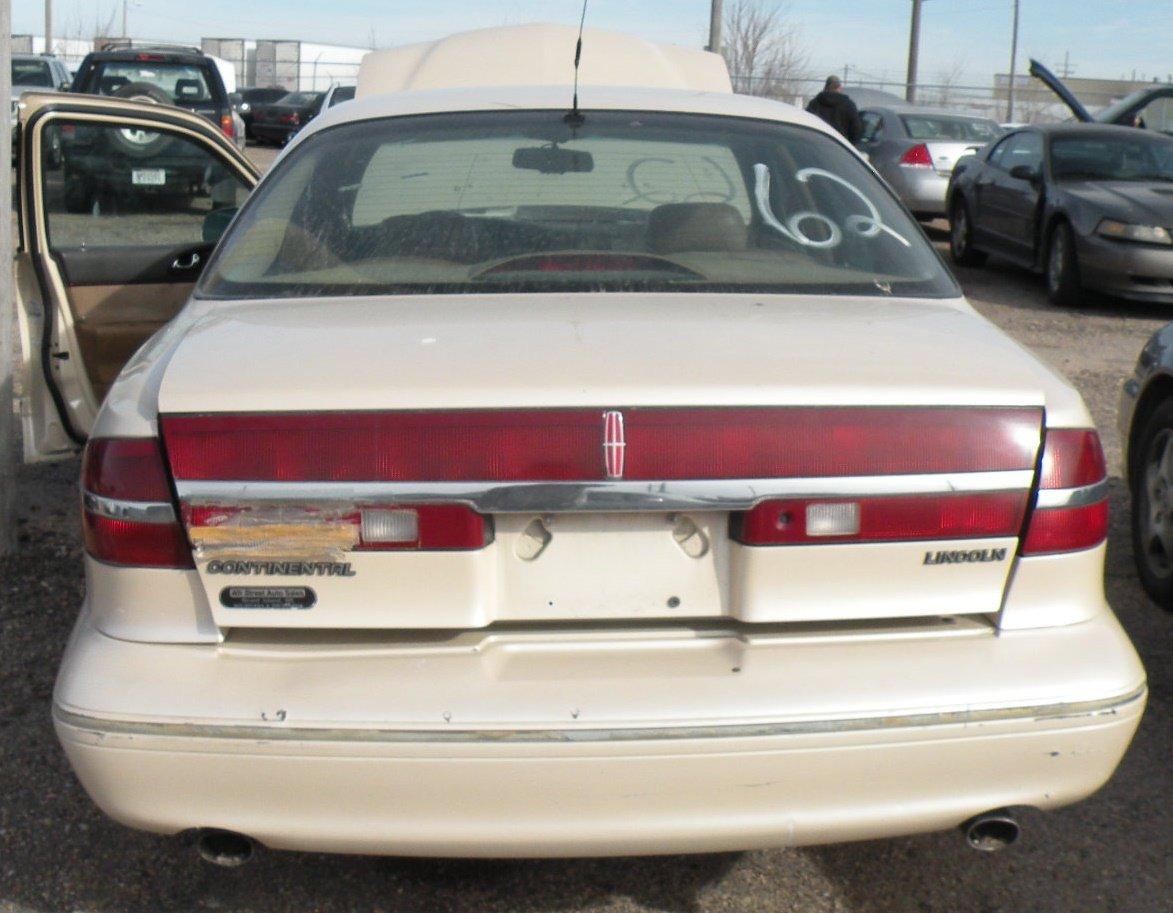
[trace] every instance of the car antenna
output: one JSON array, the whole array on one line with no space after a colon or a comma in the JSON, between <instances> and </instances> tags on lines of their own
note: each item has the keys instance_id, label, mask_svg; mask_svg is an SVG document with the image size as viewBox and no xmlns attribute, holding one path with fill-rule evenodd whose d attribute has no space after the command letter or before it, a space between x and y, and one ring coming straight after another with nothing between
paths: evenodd
<instances>
[{"instance_id":1,"label":"car antenna","mask_svg":"<svg viewBox=\"0 0 1173 913\"><path fill-rule=\"evenodd\" d=\"M572 127L581 126L585 120L579 109L578 94L578 87L579 73L582 50L582 37L588 0L583 0L580 22L574 57L574 73L572 107L563 120Z\"/></svg>"}]
</instances>

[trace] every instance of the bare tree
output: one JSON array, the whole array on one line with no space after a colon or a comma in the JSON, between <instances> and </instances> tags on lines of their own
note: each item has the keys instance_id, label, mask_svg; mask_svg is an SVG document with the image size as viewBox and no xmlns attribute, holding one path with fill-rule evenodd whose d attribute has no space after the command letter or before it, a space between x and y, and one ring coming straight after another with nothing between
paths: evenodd
<instances>
[{"instance_id":1,"label":"bare tree","mask_svg":"<svg viewBox=\"0 0 1173 913\"><path fill-rule=\"evenodd\" d=\"M98 5L92 6L92 21L88 22L84 13L75 8L62 31L62 39L68 39L94 41L112 36L115 31L115 24L118 14L118 4L112 4L107 13Z\"/></svg>"},{"instance_id":2,"label":"bare tree","mask_svg":"<svg viewBox=\"0 0 1173 913\"><path fill-rule=\"evenodd\" d=\"M965 69L965 59L957 59L949 66L938 70L934 90L936 104L942 107L952 107L958 100L958 90L961 85Z\"/></svg>"},{"instance_id":3,"label":"bare tree","mask_svg":"<svg viewBox=\"0 0 1173 913\"><path fill-rule=\"evenodd\" d=\"M730 70L734 88L739 93L778 97L797 94L799 82L809 65L809 54L803 44L800 30L790 18L790 9L787 3L768 0L735 0L726 7L724 23L723 51Z\"/></svg>"}]
</instances>

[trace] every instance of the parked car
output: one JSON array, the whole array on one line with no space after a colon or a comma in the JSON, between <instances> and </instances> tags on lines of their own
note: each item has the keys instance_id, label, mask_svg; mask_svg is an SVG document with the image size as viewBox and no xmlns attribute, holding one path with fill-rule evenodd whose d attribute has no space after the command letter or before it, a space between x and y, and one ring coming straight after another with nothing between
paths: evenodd
<instances>
[{"instance_id":1,"label":"parked car","mask_svg":"<svg viewBox=\"0 0 1173 913\"><path fill-rule=\"evenodd\" d=\"M275 102L267 104L253 104L252 133L258 141L281 145L285 144L322 110L323 92L292 92L284 95Z\"/></svg>"},{"instance_id":2,"label":"parked car","mask_svg":"<svg viewBox=\"0 0 1173 913\"><path fill-rule=\"evenodd\" d=\"M864 129L860 145L871 163L919 220L930 220L946 215L945 199L950 177L957 160L967 153L977 151L1003 133L997 123L989 119L927 108L877 108L861 111Z\"/></svg>"},{"instance_id":3,"label":"parked car","mask_svg":"<svg viewBox=\"0 0 1173 913\"><path fill-rule=\"evenodd\" d=\"M949 193L951 253L957 264L978 265L992 252L1044 274L1049 299L1060 305L1079 304L1086 290L1102 292L1131 300L1173 302L1173 239L1167 226L1173 226L1173 138L1117 126L1080 124L1030 127L1013 132L983 154L960 164Z\"/></svg>"},{"instance_id":4,"label":"parked car","mask_svg":"<svg viewBox=\"0 0 1173 913\"><path fill-rule=\"evenodd\" d=\"M205 858L240 863L253 847L489 857L694 852L892 836L964 824L971 845L995 849L1018 834L1011 806L1052 808L1082 799L1108 780L1130 741L1146 700L1145 671L1103 597L1108 484L1098 436L1077 390L973 310L906 208L836 132L812 116L774 100L696 88L717 78L720 57L592 30L584 41L628 86L591 85L573 110L556 50L572 45L577 30L532 26L466 34L432 54L401 47L365 65L367 102L330 108L297 136L236 215L228 193L201 211L67 213L36 154L46 132L86 124L113 132L142 124L197 146L241 199L257 172L200 119L163 106L36 99L25 110L20 165L28 194L19 267L39 294L19 304L29 367L21 382L25 448L36 458L86 443L83 478L88 593L53 693L55 730L85 789L116 820L164 834L193 830ZM488 82L524 51L538 86L459 87L471 53ZM161 302L180 308L210 243L228 225L187 304L160 330ZM404 74L416 83L449 91L399 92Z\"/></svg>"},{"instance_id":5,"label":"parked car","mask_svg":"<svg viewBox=\"0 0 1173 913\"><path fill-rule=\"evenodd\" d=\"M1069 107L1074 117L1080 122L1112 124L1131 127L1138 127L1173 135L1173 83L1159 83L1136 91L1094 113L1090 112L1066 86L1059 78L1038 61L1031 59L1030 64L1030 74L1039 79L1056 93L1064 104Z\"/></svg>"},{"instance_id":6,"label":"parked car","mask_svg":"<svg viewBox=\"0 0 1173 913\"><path fill-rule=\"evenodd\" d=\"M323 102L321 106L321 110L325 110L338 104L354 99L356 90L355 86L332 85L326 93Z\"/></svg>"},{"instance_id":7,"label":"parked car","mask_svg":"<svg viewBox=\"0 0 1173 913\"><path fill-rule=\"evenodd\" d=\"M1156 603L1167 609L1173 609L1173 323L1153 334L1142 349L1132 376L1123 386L1118 417L1119 432L1124 446L1124 462L1131 503L1131 529L1134 560L1142 586Z\"/></svg>"},{"instance_id":8,"label":"parked car","mask_svg":"<svg viewBox=\"0 0 1173 913\"><path fill-rule=\"evenodd\" d=\"M288 94L288 90L280 87L246 87L239 90L242 101L240 112L245 124L247 138L255 139L252 130L252 109L254 105L271 104Z\"/></svg>"},{"instance_id":9,"label":"parked car","mask_svg":"<svg viewBox=\"0 0 1173 913\"><path fill-rule=\"evenodd\" d=\"M16 53L12 55L11 68L11 84L10 113L13 126L13 135L15 139L16 114L19 98L24 92L31 91L40 92L58 90L63 91L69 89L70 77L65 65L53 55ZM48 152L51 164L55 167L59 164L61 156L59 143Z\"/></svg>"},{"instance_id":10,"label":"parked car","mask_svg":"<svg viewBox=\"0 0 1173 913\"><path fill-rule=\"evenodd\" d=\"M72 92L109 96L177 106L201 115L216 125L227 138L234 139L237 128L230 99L216 60L198 49L166 45L106 49L88 54L79 67L72 84Z\"/></svg>"}]
</instances>

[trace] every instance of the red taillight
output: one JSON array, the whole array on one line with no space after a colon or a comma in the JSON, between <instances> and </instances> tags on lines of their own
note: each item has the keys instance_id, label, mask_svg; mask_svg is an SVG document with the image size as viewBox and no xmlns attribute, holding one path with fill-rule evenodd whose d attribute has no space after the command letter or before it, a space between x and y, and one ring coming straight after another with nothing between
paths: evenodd
<instances>
[{"instance_id":1,"label":"red taillight","mask_svg":"<svg viewBox=\"0 0 1173 913\"><path fill-rule=\"evenodd\" d=\"M1023 555L1041 555L1083 550L1097 545L1106 539L1108 530L1108 506L1106 492L1101 494L1091 503L1053 503L1047 493L1085 490L1105 480L1107 476L1106 464L1098 434L1092 429L1054 429L1047 432L1041 461L1038 504L1032 512L1021 550Z\"/></svg>"},{"instance_id":2,"label":"red taillight","mask_svg":"<svg viewBox=\"0 0 1173 913\"><path fill-rule=\"evenodd\" d=\"M234 138L235 130L233 119L231 115L226 114L221 116L220 121L220 128L225 137L230 139Z\"/></svg>"},{"instance_id":3,"label":"red taillight","mask_svg":"<svg viewBox=\"0 0 1173 913\"><path fill-rule=\"evenodd\" d=\"M277 507L223 507L203 505L184 505L184 520L196 541L200 540L199 530L214 528L240 533L239 543L220 538L221 546L237 549L251 540L268 540L271 549L275 530L300 542L304 542L326 527L347 527L352 531L346 547L361 551L413 550L466 550L483 548L491 539L491 527L484 516L463 505L444 504L398 505L367 505L351 508L321 508L284 505Z\"/></svg>"},{"instance_id":4,"label":"red taillight","mask_svg":"<svg viewBox=\"0 0 1173 913\"><path fill-rule=\"evenodd\" d=\"M920 143L908 149L901 157L899 161L900 165L905 167L922 168L929 168L933 167L932 157L926 144Z\"/></svg>"},{"instance_id":5,"label":"red taillight","mask_svg":"<svg viewBox=\"0 0 1173 913\"><path fill-rule=\"evenodd\" d=\"M190 548L182 526L174 515L171 491L158 441L152 438L95 438L88 442L83 459L82 486L85 494L83 520L86 549L96 559L115 565L155 567L193 567Z\"/></svg>"},{"instance_id":6,"label":"red taillight","mask_svg":"<svg viewBox=\"0 0 1173 913\"><path fill-rule=\"evenodd\" d=\"M236 414L162 417L161 425L174 476L182 480L279 481L590 481L605 478L603 408L369 413ZM1035 468L1041 412L1037 409L845 408L635 408L624 410L625 443L624 480L789 478L1024 470Z\"/></svg>"},{"instance_id":7,"label":"red taillight","mask_svg":"<svg viewBox=\"0 0 1173 913\"><path fill-rule=\"evenodd\" d=\"M285 113L278 116L279 123L297 126L300 122L300 117L298 113Z\"/></svg>"},{"instance_id":8,"label":"red taillight","mask_svg":"<svg viewBox=\"0 0 1173 913\"><path fill-rule=\"evenodd\" d=\"M847 500L810 499L763 502L750 511L734 519L733 536L745 545L771 545L982 538L1015 537L1020 531L1027 501L1026 492L993 492L989 493L912 496L888 496Z\"/></svg>"}]
</instances>

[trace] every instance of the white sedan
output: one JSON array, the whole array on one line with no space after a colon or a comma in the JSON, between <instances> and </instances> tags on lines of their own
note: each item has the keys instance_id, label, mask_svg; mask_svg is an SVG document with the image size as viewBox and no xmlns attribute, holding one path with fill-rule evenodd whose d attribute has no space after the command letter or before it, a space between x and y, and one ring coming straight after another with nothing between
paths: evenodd
<instances>
[{"instance_id":1,"label":"white sedan","mask_svg":"<svg viewBox=\"0 0 1173 913\"><path fill-rule=\"evenodd\" d=\"M588 31L578 109L567 85L380 91L378 66L365 67L356 100L326 111L301 133L250 195L256 173L212 127L181 111L94 98L32 97L23 115L20 282L25 353L25 445L30 459L68 451L87 438L82 479L88 591L53 694L53 721L71 764L95 803L120 822L159 833L196 832L205 857L239 863L253 846L338 852L501 857L670 853L857 840L959 826L982 849L1014 840L1016 807L1054 808L1084 798L1108 780L1131 740L1146 700L1145 672L1102 594L1107 495L1101 444L1076 390L976 313L904 207L840 137L808 114L768 100L697 89L716 65L662 53L644 88L613 87L630 41ZM50 168L39 152L60 137L65 163ZM482 56L518 50L494 31Z\"/></svg>"}]
</instances>

